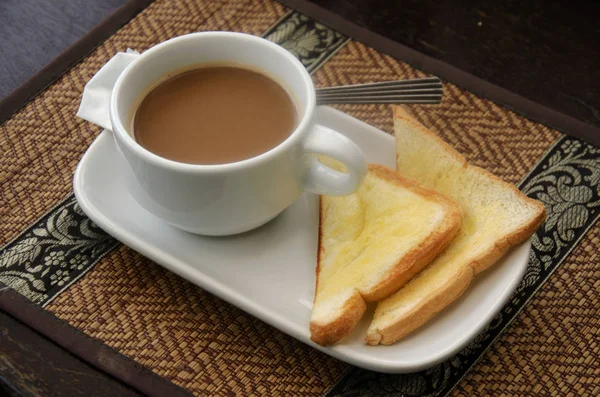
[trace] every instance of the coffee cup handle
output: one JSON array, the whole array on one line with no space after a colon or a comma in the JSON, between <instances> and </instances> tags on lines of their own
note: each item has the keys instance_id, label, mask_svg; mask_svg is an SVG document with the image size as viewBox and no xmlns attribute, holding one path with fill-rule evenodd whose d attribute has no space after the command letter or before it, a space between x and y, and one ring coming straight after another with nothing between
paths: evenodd
<instances>
[{"instance_id":1,"label":"coffee cup handle","mask_svg":"<svg viewBox=\"0 0 600 397\"><path fill-rule=\"evenodd\" d=\"M356 191L366 176L368 169L365 157L361 149L349 138L327 127L320 125L316 125L311 133L305 141L303 146L304 152L311 155L308 160L307 169L304 175L304 187L306 191L333 196L344 196ZM337 160L345 166L348 172L341 172L321 163L315 155L323 155Z\"/></svg>"}]
</instances>

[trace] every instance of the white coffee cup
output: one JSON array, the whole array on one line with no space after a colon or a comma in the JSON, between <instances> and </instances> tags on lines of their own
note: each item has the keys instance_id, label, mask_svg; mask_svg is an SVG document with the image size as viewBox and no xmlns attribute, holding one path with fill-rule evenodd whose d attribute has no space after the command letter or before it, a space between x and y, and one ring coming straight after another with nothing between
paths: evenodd
<instances>
[{"instance_id":1,"label":"white coffee cup","mask_svg":"<svg viewBox=\"0 0 600 397\"><path fill-rule=\"evenodd\" d=\"M355 143L339 133L315 123L316 94L311 78L302 64L291 54L280 46L261 38L245 34L225 32L203 32L181 36L159 44L140 55L127 55L133 58L117 67L119 74L110 94L109 109L98 108L100 112L108 111L115 140L131 169L124 171L131 195L144 208L177 228L194 233L217 236L241 233L260 226L272 219L295 201L304 191L330 195L347 195L356 190L366 175L367 166L363 153ZM134 140L132 132L133 112L142 95L154 84L175 71L216 62L231 63L261 71L279 83L288 91L296 106L299 121L296 128L288 138L276 147L253 158L232 163L213 165L200 165L181 163L163 158L145 149ZM340 161L347 169L347 173L339 172L324 165L317 160L317 155L324 155ZM108 68L114 76L114 66L98 71L97 78ZM231 117L235 117L235 109L231 109Z\"/></svg>"}]
</instances>

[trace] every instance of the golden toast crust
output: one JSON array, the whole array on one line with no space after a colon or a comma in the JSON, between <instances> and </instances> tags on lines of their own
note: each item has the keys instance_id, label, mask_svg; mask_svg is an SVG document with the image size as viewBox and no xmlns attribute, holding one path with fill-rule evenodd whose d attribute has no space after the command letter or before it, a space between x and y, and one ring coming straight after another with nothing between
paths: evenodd
<instances>
[{"instance_id":1,"label":"golden toast crust","mask_svg":"<svg viewBox=\"0 0 600 397\"><path fill-rule=\"evenodd\" d=\"M345 304L342 310L342 314L329 323L323 324L312 322L310 324L311 340L323 346L334 343L351 333L359 321L366 310L366 304L359 292L355 290L350 299Z\"/></svg>"},{"instance_id":2,"label":"golden toast crust","mask_svg":"<svg viewBox=\"0 0 600 397\"><path fill-rule=\"evenodd\" d=\"M384 180L403 188L408 189L428 200L433 201L445 208L446 215L445 220L440 228L431 233L427 239L401 257L396 265L377 283L367 291L360 292L356 289L350 299L346 301L340 313L326 323L310 322L311 339L315 342L324 345L333 343L350 334L366 310L366 303L376 301L390 295L407 282L418 272L423 268L450 243L460 228L462 217L462 210L456 203L447 197L432 190L425 188L410 180L403 177L394 171L384 166L376 164L369 164L369 172ZM322 258L325 251L323 243L324 206L321 197L320 206L319 237L319 247L317 257L316 280L316 291L318 291L319 278ZM315 292L315 302L318 297Z\"/></svg>"},{"instance_id":3,"label":"golden toast crust","mask_svg":"<svg viewBox=\"0 0 600 397\"><path fill-rule=\"evenodd\" d=\"M400 120L439 143L444 150L467 168L468 167L505 188L513 191L519 199L535 208L535 215L522 227L498 239L494 246L470 262L464 264L462 271L434 291L430 291L426 299L422 300L409 311L393 321L380 328L370 327L367 333L366 342L372 345L380 344L391 344L405 336L430 320L433 316L458 298L468 287L476 274L488 268L495 263L512 247L524 241L532 235L544 221L546 216L544 207L542 203L526 196L513 185L506 182L480 167L469 165L464 157L434 133L426 128L412 117L402 107L394 106L394 119ZM376 310L375 319L378 314Z\"/></svg>"},{"instance_id":4,"label":"golden toast crust","mask_svg":"<svg viewBox=\"0 0 600 397\"><path fill-rule=\"evenodd\" d=\"M389 275L378 283L369 291L361 294L366 302L374 302L391 295L434 259L439 253L443 251L452 240L460 228L462 219L462 209L453 201L445 195L423 187L417 183L402 176L393 170L378 164L370 164L369 169L382 179L394 184L408 189L446 208L447 222L444 223L443 228L436 230L424 241L404 256L397 264Z\"/></svg>"}]
</instances>

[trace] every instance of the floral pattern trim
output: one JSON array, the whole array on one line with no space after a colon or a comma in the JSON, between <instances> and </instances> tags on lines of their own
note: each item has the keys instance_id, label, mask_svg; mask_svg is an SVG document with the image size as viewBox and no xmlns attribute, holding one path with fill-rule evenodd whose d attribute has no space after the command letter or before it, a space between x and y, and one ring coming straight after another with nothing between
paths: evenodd
<instances>
[{"instance_id":1,"label":"floral pattern trim","mask_svg":"<svg viewBox=\"0 0 600 397\"><path fill-rule=\"evenodd\" d=\"M544 157L520 185L520 189L529 196L543 202L547 211L547 220L532 238L532 250L529 264L524 277L510 301L474 341L452 358L430 369L412 374L398 375L381 374L353 367L337 385L328 392L326 396L440 396L447 395L471 367L511 322L536 291L561 264L571 250L600 217L600 149L575 138L563 136Z\"/></svg>"},{"instance_id":2,"label":"floral pattern trim","mask_svg":"<svg viewBox=\"0 0 600 397\"><path fill-rule=\"evenodd\" d=\"M93 266L104 254L117 246L118 242L99 228L82 212L73 194L48 214L43 217L19 237L0 250L0 281L14 289L35 303L43 305Z\"/></svg>"},{"instance_id":3,"label":"floral pattern trim","mask_svg":"<svg viewBox=\"0 0 600 397\"><path fill-rule=\"evenodd\" d=\"M348 38L337 32L317 22L302 14L295 12L289 12L279 23L275 25L264 34L265 38L278 44L285 48L297 57L310 72L314 71L321 65L347 42Z\"/></svg>"}]
</instances>

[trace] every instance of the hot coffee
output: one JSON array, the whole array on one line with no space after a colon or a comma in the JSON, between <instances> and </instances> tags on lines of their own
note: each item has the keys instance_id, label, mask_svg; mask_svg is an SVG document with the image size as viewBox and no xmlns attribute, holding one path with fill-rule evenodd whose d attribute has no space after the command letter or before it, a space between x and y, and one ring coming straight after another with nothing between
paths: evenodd
<instances>
[{"instance_id":1,"label":"hot coffee","mask_svg":"<svg viewBox=\"0 0 600 397\"><path fill-rule=\"evenodd\" d=\"M258 72L234 66L207 66L182 73L167 79L155 87L143 98L134 115L133 128L135 140L146 149L162 157L179 162L204 165L230 163L254 157L273 148L285 140L293 131L296 125L296 111L294 103L287 92L277 82Z\"/></svg>"}]
</instances>

